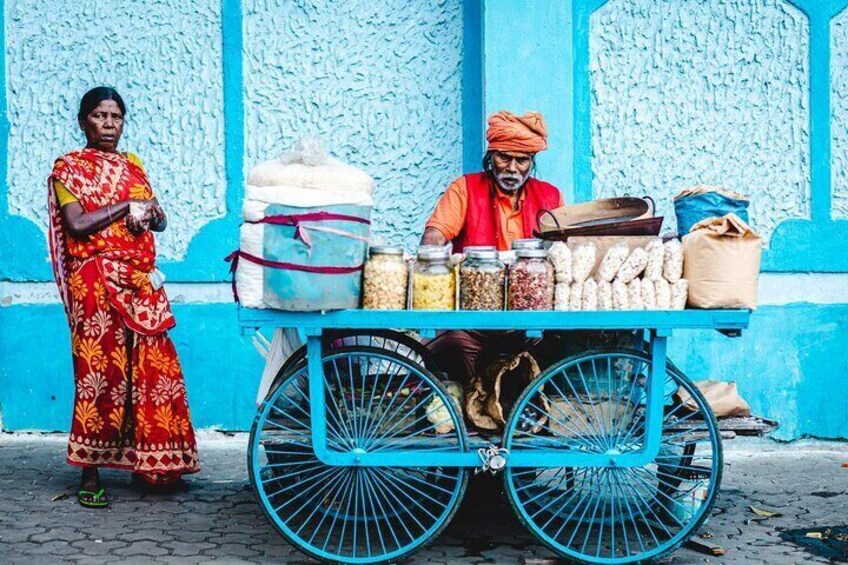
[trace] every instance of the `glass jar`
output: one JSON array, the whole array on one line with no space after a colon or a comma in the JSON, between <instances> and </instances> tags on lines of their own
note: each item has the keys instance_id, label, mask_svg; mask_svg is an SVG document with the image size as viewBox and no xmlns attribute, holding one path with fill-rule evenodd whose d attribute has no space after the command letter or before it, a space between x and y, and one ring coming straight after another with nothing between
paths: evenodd
<instances>
[{"instance_id":1,"label":"glass jar","mask_svg":"<svg viewBox=\"0 0 848 565\"><path fill-rule=\"evenodd\" d=\"M543 249L520 249L516 252L517 258L509 270L508 299L508 309L513 310L549 310L553 309L554 289L554 272L552 264L547 260L547 251Z\"/></svg>"},{"instance_id":2,"label":"glass jar","mask_svg":"<svg viewBox=\"0 0 848 565\"><path fill-rule=\"evenodd\" d=\"M484 251L497 251L497 247L493 246L484 246L467 246L462 250L464 255L467 257L472 252L481 250Z\"/></svg>"},{"instance_id":3,"label":"glass jar","mask_svg":"<svg viewBox=\"0 0 848 565\"><path fill-rule=\"evenodd\" d=\"M494 249L473 249L469 251L467 247L467 256L460 270L460 307L464 310L482 310L491 311L502 310L504 306L504 292L506 269L504 265L498 258L498 252Z\"/></svg>"},{"instance_id":4,"label":"glass jar","mask_svg":"<svg viewBox=\"0 0 848 565\"><path fill-rule=\"evenodd\" d=\"M511 249L517 251L521 249L544 249L544 244L543 240L534 238L529 238L527 239L518 239L513 241L511 245Z\"/></svg>"},{"instance_id":5,"label":"glass jar","mask_svg":"<svg viewBox=\"0 0 848 565\"><path fill-rule=\"evenodd\" d=\"M372 246L369 250L369 258L364 267L363 274L363 308L373 310L402 310L406 308L409 269L403 257L404 251L402 247L388 246Z\"/></svg>"},{"instance_id":6,"label":"glass jar","mask_svg":"<svg viewBox=\"0 0 848 565\"><path fill-rule=\"evenodd\" d=\"M417 260L413 269L412 308L416 310L454 310L456 298L456 278L455 271L450 264L450 254L448 249L429 246L425 246L418 250Z\"/></svg>"}]
</instances>

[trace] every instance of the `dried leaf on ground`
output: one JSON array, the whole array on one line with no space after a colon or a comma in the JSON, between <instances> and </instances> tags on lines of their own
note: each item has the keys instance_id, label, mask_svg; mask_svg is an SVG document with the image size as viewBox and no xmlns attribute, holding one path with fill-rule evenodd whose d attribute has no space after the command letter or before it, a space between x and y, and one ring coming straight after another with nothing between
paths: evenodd
<instances>
[{"instance_id":1,"label":"dried leaf on ground","mask_svg":"<svg viewBox=\"0 0 848 565\"><path fill-rule=\"evenodd\" d=\"M69 497L67 493L60 493L51 498L51 502L55 502L61 500L67 499Z\"/></svg>"},{"instance_id":2,"label":"dried leaf on ground","mask_svg":"<svg viewBox=\"0 0 848 565\"><path fill-rule=\"evenodd\" d=\"M753 506L749 506L750 510L757 515L762 518L766 519L776 517L780 517L783 515L775 511L764 510Z\"/></svg>"}]
</instances>

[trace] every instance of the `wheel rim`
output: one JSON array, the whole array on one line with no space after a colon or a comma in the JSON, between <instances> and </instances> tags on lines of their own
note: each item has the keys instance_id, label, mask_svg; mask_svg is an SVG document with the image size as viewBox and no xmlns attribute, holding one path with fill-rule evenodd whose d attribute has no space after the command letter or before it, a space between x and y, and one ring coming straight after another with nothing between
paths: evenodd
<instances>
[{"instance_id":1,"label":"wheel rim","mask_svg":"<svg viewBox=\"0 0 848 565\"><path fill-rule=\"evenodd\" d=\"M721 449L718 429L705 401L693 384L675 369L666 373L665 404L661 450L655 461L641 468L508 468L505 476L507 491L516 512L541 541L564 556L590 563L628 563L654 558L671 551L691 535L708 514L717 493L721 470ZM585 354L556 365L533 383L517 402L505 432L505 446L510 449L563 449L592 453L623 453L640 449L644 441L645 386L651 359L639 351ZM694 411L675 400L678 387L692 396Z\"/></svg>"},{"instance_id":2,"label":"wheel rim","mask_svg":"<svg viewBox=\"0 0 848 565\"><path fill-rule=\"evenodd\" d=\"M410 553L438 533L453 516L467 482L467 470L460 468L331 467L318 461L312 453L306 366L296 367L262 406L251 433L249 457L250 477L267 517L290 542L317 558L348 563L370 563L393 560ZM420 450L424 462L428 451L465 450L465 430L448 395L424 369L394 354L367 347L336 349L324 356L328 442L332 450L347 452L360 448L369 452L388 452L399 449ZM453 431L440 428L451 423Z\"/></svg>"}]
</instances>

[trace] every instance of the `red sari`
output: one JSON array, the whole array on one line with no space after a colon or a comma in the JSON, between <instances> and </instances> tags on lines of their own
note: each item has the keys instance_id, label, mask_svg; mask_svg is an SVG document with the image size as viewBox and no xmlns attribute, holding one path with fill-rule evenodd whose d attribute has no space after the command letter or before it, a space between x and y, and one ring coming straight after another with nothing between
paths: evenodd
<instances>
[{"instance_id":1,"label":"red sari","mask_svg":"<svg viewBox=\"0 0 848 565\"><path fill-rule=\"evenodd\" d=\"M133 470L150 483L166 483L200 469L180 362L167 331L176 325L164 289L154 290L148 276L155 266L154 235L148 231L136 236L129 232L123 219L88 237L76 239L66 229L61 218L53 182L59 180L78 200L86 213L129 199L149 199L154 196L144 170L123 155L82 148L57 159L48 183L50 247L54 273L70 326L76 394L67 457L68 464L85 467L110 467Z\"/></svg>"}]
</instances>

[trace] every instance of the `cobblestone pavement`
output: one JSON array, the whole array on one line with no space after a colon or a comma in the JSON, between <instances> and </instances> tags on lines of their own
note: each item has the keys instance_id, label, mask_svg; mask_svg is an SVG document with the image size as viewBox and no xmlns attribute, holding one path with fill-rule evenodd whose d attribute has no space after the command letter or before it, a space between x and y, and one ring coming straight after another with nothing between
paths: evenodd
<instances>
[{"instance_id":1,"label":"cobblestone pavement","mask_svg":"<svg viewBox=\"0 0 848 565\"><path fill-rule=\"evenodd\" d=\"M188 478L188 492L153 496L131 486L127 472L105 471L102 479L112 499L109 510L83 510L73 498L79 472L63 463L64 436L14 435L0 435L0 563L191 563L218 562L307 563L306 559L280 538L262 516L249 485L246 470L246 437L201 433L202 472ZM724 557L709 557L684 548L662 561L667 564L726 563L754 564L829 563L827 559L779 537L782 530L843 525L848 523L848 469L839 466L848 459L848 443L802 442L783 445L764 440L737 440L727 443L723 490L714 515L701 532L728 551ZM505 500L479 479L455 520L434 544L414 556L413 563L560 563L517 522ZM760 521L748 506L753 506L783 514ZM68 498L52 499L64 493Z\"/></svg>"}]
</instances>

